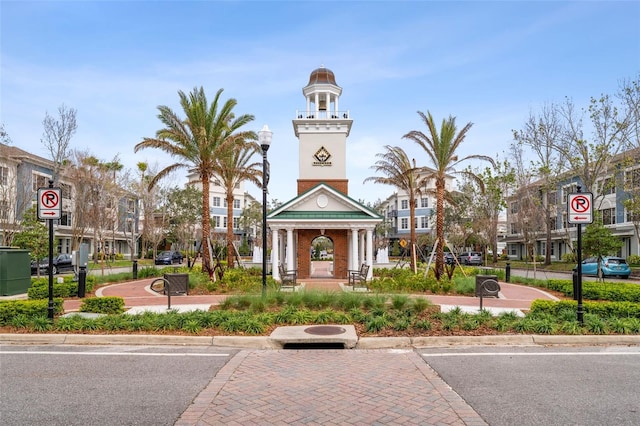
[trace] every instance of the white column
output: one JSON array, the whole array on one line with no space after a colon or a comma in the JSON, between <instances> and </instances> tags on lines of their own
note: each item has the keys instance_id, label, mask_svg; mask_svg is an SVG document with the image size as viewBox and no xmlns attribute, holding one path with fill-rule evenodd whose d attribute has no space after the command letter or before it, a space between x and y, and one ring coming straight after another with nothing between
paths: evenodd
<instances>
[{"instance_id":1,"label":"white column","mask_svg":"<svg viewBox=\"0 0 640 426\"><path fill-rule=\"evenodd\" d=\"M340 118L339 113L339 107L338 100L339 98L336 94L334 101L335 115Z\"/></svg>"},{"instance_id":2,"label":"white column","mask_svg":"<svg viewBox=\"0 0 640 426\"><path fill-rule=\"evenodd\" d=\"M310 114L310 107L311 101L309 96L307 96L306 99L306 113L304 117L304 118L308 118L308 117Z\"/></svg>"},{"instance_id":3,"label":"white column","mask_svg":"<svg viewBox=\"0 0 640 426\"><path fill-rule=\"evenodd\" d=\"M365 257L365 235L366 234L363 233L359 234L359 249L358 253L359 253L357 265L358 269L361 264L365 263L366 258Z\"/></svg>"},{"instance_id":4,"label":"white column","mask_svg":"<svg viewBox=\"0 0 640 426\"><path fill-rule=\"evenodd\" d=\"M292 270L296 269L294 265L294 254L295 250L293 238L293 228L286 228L287 241L286 245L287 249L287 256L286 263L287 261L286 270Z\"/></svg>"},{"instance_id":5,"label":"white column","mask_svg":"<svg viewBox=\"0 0 640 426\"><path fill-rule=\"evenodd\" d=\"M316 91L315 96L315 118L318 118L319 110L319 95Z\"/></svg>"},{"instance_id":6,"label":"white column","mask_svg":"<svg viewBox=\"0 0 640 426\"><path fill-rule=\"evenodd\" d=\"M369 267L367 277L368 281L372 278L373 268L373 229L370 228L366 230L366 263Z\"/></svg>"},{"instance_id":7,"label":"white column","mask_svg":"<svg viewBox=\"0 0 640 426\"><path fill-rule=\"evenodd\" d=\"M359 269L358 260L358 231L357 229L353 229L351 230L352 234L351 243L352 248L351 265L351 270L355 270Z\"/></svg>"},{"instance_id":8,"label":"white column","mask_svg":"<svg viewBox=\"0 0 640 426\"><path fill-rule=\"evenodd\" d=\"M278 267L279 265L279 248L278 239L279 229L272 229L272 252L271 250L272 256L272 277L276 280L280 280ZM266 257L266 252L262 254Z\"/></svg>"}]
</instances>

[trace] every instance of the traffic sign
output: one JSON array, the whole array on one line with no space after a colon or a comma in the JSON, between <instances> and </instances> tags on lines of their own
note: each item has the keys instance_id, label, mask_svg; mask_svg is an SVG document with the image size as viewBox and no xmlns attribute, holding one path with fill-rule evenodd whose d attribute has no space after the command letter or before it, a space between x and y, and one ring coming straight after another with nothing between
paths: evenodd
<instances>
[{"instance_id":1,"label":"traffic sign","mask_svg":"<svg viewBox=\"0 0 640 426\"><path fill-rule=\"evenodd\" d=\"M61 219L61 192L60 188L38 188L37 200L38 202L37 207L38 219L42 220L47 219Z\"/></svg>"},{"instance_id":2,"label":"traffic sign","mask_svg":"<svg viewBox=\"0 0 640 426\"><path fill-rule=\"evenodd\" d=\"M568 223L573 224L589 224L593 222L593 195L589 192L572 193L568 195L567 203L568 213Z\"/></svg>"}]
</instances>

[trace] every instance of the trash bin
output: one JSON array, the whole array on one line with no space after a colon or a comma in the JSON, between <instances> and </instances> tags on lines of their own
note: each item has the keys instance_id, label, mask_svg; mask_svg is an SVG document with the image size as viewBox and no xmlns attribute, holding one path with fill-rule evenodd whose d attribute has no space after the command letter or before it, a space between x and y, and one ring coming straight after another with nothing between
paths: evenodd
<instances>
[{"instance_id":1,"label":"trash bin","mask_svg":"<svg viewBox=\"0 0 640 426\"><path fill-rule=\"evenodd\" d=\"M171 295L188 294L189 282L189 275L186 273L167 273L162 276L169 284ZM166 289L165 292L166 295Z\"/></svg>"},{"instance_id":2,"label":"trash bin","mask_svg":"<svg viewBox=\"0 0 640 426\"><path fill-rule=\"evenodd\" d=\"M497 282L497 276L495 275L476 275L475 288L475 296L478 297L482 294L482 285L485 281L489 280L493 280Z\"/></svg>"},{"instance_id":3,"label":"trash bin","mask_svg":"<svg viewBox=\"0 0 640 426\"><path fill-rule=\"evenodd\" d=\"M27 293L28 289L31 285L31 272L29 251L7 247L2 247L0 250L0 296L9 296Z\"/></svg>"}]
</instances>

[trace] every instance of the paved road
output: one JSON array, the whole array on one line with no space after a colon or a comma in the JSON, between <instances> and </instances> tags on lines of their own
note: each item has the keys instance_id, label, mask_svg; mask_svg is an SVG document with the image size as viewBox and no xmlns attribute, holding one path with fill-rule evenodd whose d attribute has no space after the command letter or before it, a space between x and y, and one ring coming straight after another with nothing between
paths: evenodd
<instances>
[{"instance_id":1,"label":"paved road","mask_svg":"<svg viewBox=\"0 0 640 426\"><path fill-rule=\"evenodd\" d=\"M426 362L468 403L492 426L506 426L516 424L520 426L555 425L640 425L640 407L638 399L640 392L640 347L612 346L596 347L523 347L437 348L417 350Z\"/></svg>"},{"instance_id":2,"label":"paved road","mask_svg":"<svg viewBox=\"0 0 640 426\"><path fill-rule=\"evenodd\" d=\"M78 346L0 346L0 424L20 426L59 425L172 425L187 408L198 393L208 385L222 366L235 354L236 350L207 347Z\"/></svg>"},{"instance_id":3,"label":"paved road","mask_svg":"<svg viewBox=\"0 0 640 426\"><path fill-rule=\"evenodd\" d=\"M313 424L376 424L523 425L640 425L640 410L637 399L640 389L640 347L510 347L502 346L480 347L419 348L415 350L236 350L207 347L73 346L0 346L0 423L15 425L78 425Z\"/></svg>"}]
</instances>

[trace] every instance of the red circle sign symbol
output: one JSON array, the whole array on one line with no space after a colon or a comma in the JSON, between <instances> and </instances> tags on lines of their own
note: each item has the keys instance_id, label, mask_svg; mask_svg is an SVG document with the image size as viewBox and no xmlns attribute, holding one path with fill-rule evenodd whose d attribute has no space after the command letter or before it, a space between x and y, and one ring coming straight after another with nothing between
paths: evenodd
<instances>
[{"instance_id":1,"label":"red circle sign symbol","mask_svg":"<svg viewBox=\"0 0 640 426\"><path fill-rule=\"evenodd\" d=\"M571 208L574 212L579 213L585 213L589 211L590 207L590 202L589 197L585 196L579 196L581 195L574 197L571 201Z\"/></svg>"},{"instance_id":2,"label":"red circle sign symbol","mask_svg":"<svg viewBox=\"0 0 640 426\"><path fill-rule=\"evenodd\" d=\"M41 196L41 203L43 207L52 209L57 207L59 200L57 192L53 191L44 191Z\"/></svg>"}]
</instances>

